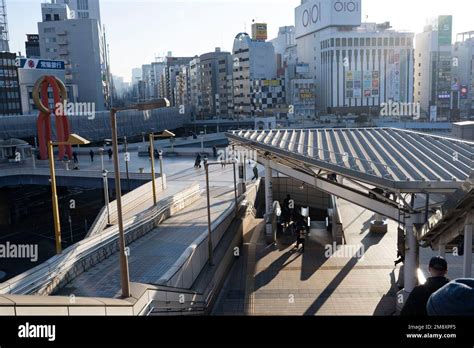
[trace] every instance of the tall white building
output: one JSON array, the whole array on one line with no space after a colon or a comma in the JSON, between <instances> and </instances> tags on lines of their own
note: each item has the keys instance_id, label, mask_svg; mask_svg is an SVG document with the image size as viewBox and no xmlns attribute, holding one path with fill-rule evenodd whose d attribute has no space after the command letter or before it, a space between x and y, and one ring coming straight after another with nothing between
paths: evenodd
<instances>
[{"instance_id":1,"label":"tall white building","mask_svg":"<svg viewBox=\"0 0 474 348\"><path fill-rule=\"evenodd\" d=\"M42 10L42 22L38 22L38 32L40 40L40 46L41 58L53 60L63 60L65 64L65 83L78 86L78 102L94 102L97 110L102 110L110 106L110 90L111 78L108 65L108 55L105 35L97 19L82 19L72 18L68 5L56 3L52 4L44 3L40 6Z\"/></svg>"},{"instance_id":2,"label":"tall white building","mask_svg":"<svg viewBox=\"0 0 474 348\"><path fill-rule=\"evenodd\" d=\"M252 40L247 33L240 33L235 37L233 48L233 75L234 93L233 98L234 110L234 114L251 115L256 110L252 106L252 97L251 93L253 80L271 80L277 78L277 65L276 61L275 50L271 42Z\"/></svg>"},{"instance_id":3,"label":"tall white building","mask_svg":"<svg viewBox=\"0 0 474 348\"><path fill-rule=\"evenodd\" d=\"M98 20L99 24L101 23L100 12L100 5L99 0L52 0L52 3L60 4L64 4L68 5L70 12L70 17L78 19L94 19Z\"/></svg>"},{"instance_id":4,"label":"tall white building","mask_svg":"<svg viewBox=\"0 0 474 348\"><path fill-rule=\"evenodd\" d=\"M426 26L423 32L416 35L415 66L415 85L414 89L415 101L421 104L422 111L433 121L437 121L447 120L451 118L453 84L452 73L452 16L440 16L434 20L432 24Z\"/></svg>"},{"instance_id":5,"label":"tall white building","mask_svg":"<svg viewBox=\"0 0 474 348\"><path fill-rule=\"evenodd\" d=\"M316 101L319 112L340 113L377 113L381 104L390 101L404 103L413 103L413 33L390 30L390 24L361 23L361 0L341 1L337 0L311 1L303 0L301 5L295 11L296 38L299 61L309 64L310 74L316 81Z\"/></svg>"}]
</instances>

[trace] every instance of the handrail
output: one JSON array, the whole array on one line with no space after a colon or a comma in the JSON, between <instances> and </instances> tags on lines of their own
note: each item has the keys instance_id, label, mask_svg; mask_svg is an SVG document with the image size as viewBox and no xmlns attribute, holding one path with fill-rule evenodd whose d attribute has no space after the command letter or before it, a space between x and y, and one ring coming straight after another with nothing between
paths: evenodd
<instances>
[{"instance_id":1,"label":"handrail","mask_svg":"<svg viewBox=\"0 0 474 348\"><path fill-rule=\"evenodd\" d=\"M74 267L93 254L105 249L112 253L118 250L115 245L118 239L118 226L113 226L102 233L85 239L71 246L64 250L63 254L55 256L38 266L11 279L4 283L0 283L0 294L9 293L14 290L16 294L28 294L36 291L40 291L54 282L59 283L62 279L57 279L66 275ZM135 220L126 221L125 232L126 237L133 231L150 223L175 205L179 205L183 201L190 198L200 196L200 189L199 184L195 184L188 189L164 200L163 205L151 207L146 211L138 215ZM150 230L155 227L152 223Z\"/></svg>"}]
</instances>

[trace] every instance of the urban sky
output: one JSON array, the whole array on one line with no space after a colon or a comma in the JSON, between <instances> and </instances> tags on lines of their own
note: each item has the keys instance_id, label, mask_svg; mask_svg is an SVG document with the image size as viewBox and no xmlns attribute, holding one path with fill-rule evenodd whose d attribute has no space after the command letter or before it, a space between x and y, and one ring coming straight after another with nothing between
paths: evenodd
<instances>
[{"instance_id":1,"label":"urban sky","mask_svg":"<svg viewBox=\"0 0 474 348\"><path fill-rule=\"evenodd\" d=\"M169 50L176 56L193 56L212 51L217 47L231 52L234 36L245 30L250 33L252 20L268 22L269 28L269 39L276 37L280 26L294 25L294 9L300 4L301 0L108 0L101 0L101 15L103 24L106 28L110 50L112 74L124 77L126 81L130 81L131 69L152 62L155 56L164 56ZM421 32L428 19L440 15L454 15L453 41L456 33L474 30L472 20L473 0L396 0L362 0L363 21L376 22L390 21L394 29ZM7 0L10 36L10 49L14 52L25 52L24 43L27 33L37 33L37 22L41 20L41 3L50 1L40 0Z\"/></svg>"}]
</instances>

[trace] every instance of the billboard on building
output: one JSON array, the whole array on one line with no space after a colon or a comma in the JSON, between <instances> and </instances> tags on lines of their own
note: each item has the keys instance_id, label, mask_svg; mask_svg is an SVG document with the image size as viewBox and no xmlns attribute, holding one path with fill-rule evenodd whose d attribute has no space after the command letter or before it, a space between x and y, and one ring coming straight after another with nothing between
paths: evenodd
<instances>
[{"instance_id":1,"label":"billboard on building","mask_svg":"<svg viewBox=\"0 0 474 348\"><path fill-rule=\"evenodd\" d=\"M253 23L252 26L252 39L255 40L262 41L266 41L268 37L267 24L265 23Z\"/></svg>"},{"instance_id":2,"label":"billboard on building","mask_svg":"<svg viewBox=\"0 0 474 348\"><path fill-rule=\"evenodd\" d=\"M362 22L361 19L361 0L310 0L299 6L295 9L295 24L296 38L301 37L331 26L360 26Z\"/></svg>"},{"instance_id":3,"label":"billboard on building","mask_svg":"<svg viewBox=\"0 0 474 348\"><path fill-rule=\"evenodd\" d=\"M439 45L451 45L452 43L452 26L453 24L451 15L447 16L439 16L438 19L438 41Z\"/></svg>"},{"instance_id":4,"label":"billboard on building","mask_svg":"<svg viewBox=\"0 0 474 348\"><path fill-rule=\"evenodd\" d=\"M64 61L53 60L33 59L29 59L21 58L16 60L16 64L18 68L27 69L37 69L58 70L64 70L65 66Z\"/></svg>"}]
</instances>

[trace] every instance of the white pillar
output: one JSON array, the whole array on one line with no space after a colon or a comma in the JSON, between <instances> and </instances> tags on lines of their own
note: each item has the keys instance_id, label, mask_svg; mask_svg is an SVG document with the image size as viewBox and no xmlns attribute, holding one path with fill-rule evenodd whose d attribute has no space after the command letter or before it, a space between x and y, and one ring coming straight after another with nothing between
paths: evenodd
<instances>
[{"instance_id":1,"label":"white pillar","mask_svg":"<svg viewBox=\"0 0 474 348\"><path fill-rule=\"evenodd\" d=\"M464 234L464 246L463 269L463 277L466 278L471 278L472 276L472 257L473 235L473 224L472 222L468 222L465 227Z\"/></svg>"},{"instance_id":2,"label":"white pillar","mask_svg":"<svg viewBox=\"0 0 474 348\"><path fill-rule=\"evenodd\" d=\"M414 232L413 226L413 222L412 218L407 218L405 227L406 235L406 239L407 249L405 253L404 272L404 280L405 292L411 293L414 288L417 284L417 250L418 246Z\"/></svg>"},{"instance_id":3,"label":"white pillar","mask_svg":"<svg viewBox=\"0 0 474 348\"><path fill-rule=\"evenodd\" d=\"M439 256L445 258L446 254L446 244L444 242L440 242L439 247Z\"/></svg>"},{"instance_id":4,"label":"white pillar","mask_svg":"<svg viewBox=\"0 0 474 348\"><path fill-rule=\"evenodd\" d=\"M265 217L266 227L266 236L268 237L272 235L272 225L273 203L273 198L272 175L272 169L270 166L270 162L271 161L267 160L265 166L265 199L266 213Z\"/></svg>"}]
</instances>

